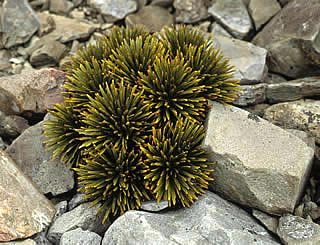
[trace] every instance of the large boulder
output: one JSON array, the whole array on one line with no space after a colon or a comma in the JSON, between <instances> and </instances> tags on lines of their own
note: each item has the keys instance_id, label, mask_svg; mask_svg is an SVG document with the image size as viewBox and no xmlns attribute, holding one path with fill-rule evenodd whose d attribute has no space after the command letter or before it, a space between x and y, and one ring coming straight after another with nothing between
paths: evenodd
<instances>
[{"instance_id":1,"label":"large boulder","mask_svg":"<svg viewBox=\"0 0 320 245\"><path fill-rule=\"evenodd\" d=\"M258 222L247 213L235 205L223 199L214 193L209 192L197 200L191 207L163 213L159 214L140 211L129 211L117 219L108 229L102 241L102 245L132 244L139 245L143 245L147 244L158 245L162 244L175 245L181 244L190 245L234 244L241 245L255 244L260 241L256 244L271 245L281 244L275 240L268 233Z\"/></svg>"},{"instance_id":2,"label":"large boulder","mask_svg":"<svg viewBox=\"0 0 320 245\"><path fill-rule=\"evenodd\" d=\"M213 109L208 113L207 130L203 145L213 152L212 160L216 162L216 166L213 176L215 180L210 187L228 199L241 204L258 209L271 214L279 215L289 212L293 212L295 206L301 195L312 165L314 150L300 139L292 134L247 111L231 106L225 106L216 102L212 102L211 105Z\"/></svg>"},{"instance_id":3,"label":"large boulder","mask_svg":"<svg viewBox=\"0 0 320 245\"><path fill-rule=\"evenodd\" d=\"M54 206L40 193L38 189L29 178L25 176L12 159L4 152L0 149L0 228L0 242L7 241L29 237L45 229L51 222L55 212Z\"/></svg>"},{"instance_id":4,"label":"large boulder","mask_svg":"<svg viewBox=\"0 0 320 245\"><path fill-rule=\"evenodd\" d=\"M311 0L307 1L303 0L292 0L272 19L254 39L253 43L268 50L268 66L271 71L285 75L289 77L294 78L316 75L320 75L320 44L319 40L320 36L320 0Z\"/></svg>"}]
</instances>

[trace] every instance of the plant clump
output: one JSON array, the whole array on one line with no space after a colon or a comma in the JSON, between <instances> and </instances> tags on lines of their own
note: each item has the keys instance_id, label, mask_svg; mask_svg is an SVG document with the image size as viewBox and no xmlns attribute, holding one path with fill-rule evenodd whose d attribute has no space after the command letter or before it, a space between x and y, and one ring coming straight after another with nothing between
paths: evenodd
<instances>
[{"instance_id":1,"label":"plant clump","mask_svg":"<svg viewBox=\"0 0 320 245\"><path fill-rule=\"evenodd\" d=\"M138 209L142 201L152 199L167 200L170 206L178 206L189 207L199 196L204 194L211 179L214 163L210 161L208 152L200 146L205 134L204 122L209 108L208 101L213 100L226 104L230 103L236 98L239 88L239 81L232 79L234 69L202 32L183 25L176 30L167 28L161 35L147 33L143 28L124 28L114 27L109 35L78 52L66 68L68 80L64 85L66 90L65 103L54 107L48 112L55 118L44 123L48 148L53 150L54 157L58 156L77 172L79 183L83 186L78 190L84 192L93 205L100 204L99 212L104 212L104 222L108 217L122 215L126 210Z\"/></svg>"}]
</instances>

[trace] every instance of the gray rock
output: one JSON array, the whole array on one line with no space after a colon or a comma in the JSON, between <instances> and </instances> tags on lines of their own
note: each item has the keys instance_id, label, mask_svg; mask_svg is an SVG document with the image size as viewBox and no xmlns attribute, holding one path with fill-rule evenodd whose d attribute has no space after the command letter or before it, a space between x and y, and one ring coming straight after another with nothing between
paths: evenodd
<instances>
[{"instance_id":1,"label":"gray rock","mask_svg":"<svg viewBox=\"0 0 320 245\"><path fill-rule=\"evenodd\" d=\"M151 5L158 6L162 7L167 8L171 6L172 6L173 2L173 0L151 0L150 6Z\"/></svg>"},{"instance_id":2,"label":"gray rock","mask_svg":"<svg viewBox=\"0 0 320 245\"><path fill-rule=\"evenodd\" d=\"M266 60L267 50L256 46L248 42L243 41L229 38L221 36L214 36L213 39L217 47L221 49L221 51L224 55L224 57L230 59L230 64L235 66L235 79L239 79L241 84L245 85L249 85L259 83L263 81L266 68Z\"/></svg>"},{"instance_id":3,"label":"gray rock","mask_svg":"<svg viewBox=\"0 0 320 245\"><path fill-rule=\"evenodd\" d=\"M67 50L65 46L59 42L55 40L53 40L49 38L42 38L34 45L37 47L31 55L30 59L30 63L34 66L41 66L50 64L57 65Z\"/></svg>"},{"instance_id":4,"label":"gray rock","mask_svg":"<svg viewBox=\"0 0 320 245\"><path fill-rule=\"evenodd\" d=\"M285 102L293 101L301 99L305 97L316 96L320 96L320 77L307 77L299 79L292 80L278 84L268 84L266 91L266 97L269 103L274 104L274 103Z\"/></svg>"},{"instance_id":5,"label":"gray rock","mask_svg":"<svg viewBox=\"0 0 320 245\"><path fill-rule=\"evenodd\" d=\"M73 171L58 160L52 160L52 151L46 151L45 144L43 143L46 139L43 135L43 130L42 121L24 131L6 150L9 155L13 158L25 174L31 178L39 187L42 193L51 193L54 195L62 194L72 189L74 185Z\"/></svg>"},{"instance_id":6,"label":"gray rock","mask_svg":"<svg viewBox=\"0 0 320 245\"><path fill-rule=\"evenodd\" d=\"M1 56L0 63L0 71L6 71L10 69L11 67L11 65L10 60L12 56L9 50L3 49L1 50L0 51L0 58Z\"/></svg>"},{"instance_id":7,"label":"gray rock","mask_svg":"<svg viewBox=\"0 0 320 245\"><path fill-rule=\"evenodd\" d=\"M320 242L320 226L312 222L302 218L288 214L280 218L277 232L284 245L318 245Z\"/></svg>"},{"instance_id":8,"label":"gray rock","mask_svg":"<svg viewBox=\"0 0 320 245\"><path fill-rule=\"evenodd\" d=\"M158 6L156 6L150 5L152 6L148 6L144 7L136 13L127 16L125 19L126 26L133 27L137 25L143 25L147 31L160 32L163 27L166 26L170 26L174 24L174 19L173 15L170 14L169 10Z\"/></svg>"},{"instance_id":9,"label":"gray rock","mask_svg":"<svg viewBox=\"0 0 320 245\"><path fill-rule=\"evenodd\" d=\"M49 37L62 43L65 43L74 40L81 39L88 39L91 34L96 28L92 25L83 22L79 22L78 20L52 14L44 13L39 14L42 25L49 27Z\"/></svg>"},{"instance_id":10,"label":"gray rock","mask_svg":"<svg viewBox=\"0 0 320 245\"><path fill-rule=\"evenodd\" d=\"M4 152L0 149L0 231L0 242L4 242L19 239L27 238L41 231L51 223L55 211L54 207L49 200L39 192L38 188L23 173L17 166L13 160Z\"/></svg>"},{"instance_id":11,"label":"gray rock","mask_svg":"<svg viewBox=\"0 0 320 245\"><path fill-rule=\"evenodd\" d=\"M236 100L232 102L232 104L240 106L246 106L260 104L264 102L265 100L265 92L267 85L262 83L263 84L249 85L241 85L242 90L239 91L239 96Z\"/></svg>"},{"instance_id":12,"label":"gray rock","mask_svg":"<svg viewBox=\"0 0 320 245\"><path fill-rule=\"evenodd\" d=\"M138 5L136 1L134 0L89 0L88 2L89 6L90 6L98 10L104 17L107 23L108 22L112 22L123 19L129 14L134 12L138 9Z\"/></svg>"},{"instance_id":13,"label":"gray rock","mask_svg":"<svg viewBox=\"0 0 320 245\"><path fill-rule=\"evenodd\" d=\"M232 35L227 32L221 25L216 22L214 22L211 27L211 33L215 36L213 37L218 36L224 36L230 38L232 38Z\"/></svg>"},{"instance_id":14,"label":"gray rock","mask_svg":"<svg viewBox=\"0 0 320 245\"><path fill-rule=\"evenodd\" d=\"M259 104L255 105L243 108L244 109L253 114L255 114L260 117L263 117L264 115L264 111L271 105L265 104Z\"/></svg>"},{"instance_id":15,"label":"gray rock","mask_svg":"<svg viewBox=\"0 0 320 245\"><path fill-rule=\"evenodd\" d=\"M208 113L207 130L203 143L204 147L208 147L213 152L212 161L216 162L216 166L213 174L214 182L209 186L227 199L250 207L255 208L270 214L280 215L287 212L293 212L296 202L301 197L303 189L306 183L312 164L314 151L301 140L297 137L253 114L233 106L225 106L216 102L211 103L213 109Z\"/></svg>"},{"instance_id":16,"label":"gray rock","mask_svg":"<svg viewBox=\"0 0 320 245\"><path fill-rule=\"evenodd\" d=\"M97 234L93 232L88 231L84 231L80 228L78 228L67 232L62 235L59 245L75 245L73 244L82 245L98 245L101 243L102 237Z\"/></svg>"},{"instance_id":17,"label":"gray rock","mask_svg":"<svg viewBox=\"0 0 320 245\"><path fill-rule=\"evenodd\" d=\"M246 38L253 27L251 20L246 7L242 1L243 0L215 0L212 4L208 9L209 14L210 14L219 22L231 33L237 38L242 39Z\"/></svg>"},{"instance_id":18,"label":"gray rock","mask_svg":"<svg viewBox=\"0 0 320 245\"><path fill-rule=\"evenodd\" d=\"M310 137L306 132L300 130L292 129L284 129L288 132L291 133L299 138L303 141L310 147L314 150L315 150L315 139L314 137Z\"/></svg>"},{"instance_id":19,"label":"gray rock","mask_svg":"<svg viewBox=\"0 0 320 245\"><path fill-rule=\"evenodd\" d=\"M181 244L188 245L194 245L199 244L203 245L222 244L229 244L246 245L250 244L271 245L280 244L271 237L266 230L257 223L249 214L215 194L208 192L198 200L189 208L181 209L160 214L150 213L139 211L129 211L117 219L108 229L102 241L102 245L131 244L140 245L149 244L158 245L162 244L175 245Z\"/></svg>"},{"instance_id":20,"label":"gray rock","mask_svg":"<svg viewBox=\"0 0 320 245\"><path fill-rule=\"evenodd\" d=\"M0 136L4 137L5 138L15 138L20 135L23 131L29 127L28 122L27 120L22 117L14 115L6 115L2 112L0 110Z\"/></svg>"},{"instance_id":21,"label":"gray rock","mask_svg":"<svg viewBox=\"0 0 320 245\"><path fill-rule=\"evenodd\" d=\"M252 214L255 218L256 218L270 231L276 234L278 225L278 220L279 218L265 213L255 209L253 209Z\"/></svg>"},{"instance_id":22,"label":"gray rock","mask_svg":"<svg viewBox=\"0 0 320 245\"><path fill-rule=\"evenodd\" d=\"M316 143L320 145L320 101L314 100L300 100L298 101L281 103L270 106L265 112L264 118L269 121L276 125L280 126L284 128L296 129L301 130L307 132L311 136L315 137Z\"/></svg>"},{"instance_id":23,"label":"gray rock","mask_svg":"<svg viewBox=\"0 0 320 245\"><path fill-rule=\"evenodd\" d=\"M107 229L110 224L111 223L107 220L103 226L101 223L103 218L103 214L96 215L96 211L100 207L97 205L91 208L89 208L90 203L84 203L70 211L65 213L54 221L49 230L47 235L48 239L54 243L59 243L62 235L66 232L73 230L77 228L82 228L83 230L87 230L95 232L99 234L103 233Z\"/></svg>"},{"instance_id":24,"label":"gray rock","mask_svg":"<svg viewBox=\"0 0 320 245\"><path fill-rule=\"evenodd\" d=\"M1 243L1 245L37 245L36 242L30 239L25 239L27 240L15 241Z\"/></svg>"},{"instance_id":25,"label":"gray rock","mask_svg":"<svg viewBox=\"0 0 320 245\"><path fill-rule=\"evenodd\" d=\"M3 8L2 12L0 29L2 33L1 40L5 47L8 48L27 42L32 36L40 27L40 20L32 9L27 0L4 0L3 4Z\"/></svg>"},{"instance_id":26,"label":"gray rock","mask_svg":"<svg viewBox=\"0 0 320 245\"><path fill-rule=\"evenodd\" d=\"M259 30L261 26L265 24L267 22L275 15L281 10L281 7L277 0L250 0L250 3L248 9L251 16L254 22L256 30Z\"/></svg>"},{"instance_id":27,"label":"gray rock","mask_svg":"<svg viewBox=\"0 0 320 245\"><path fill-rule=\"evenodd\" d=\"M176 22L183 23L194 23L207 18L209 17L206 2L205 0L173 0L173 5L176 10L175 14L176 18Z\"/></svg>"},{"instance_id":28,"label":"gray rock","mask_svg":"<svg viewBox=\"0 0 320 245\"><path fill-rule=\"evenodd\" d=\"M141 204L140 208L145 211L157 212L165 209L168 208L168 201L162 200L158 203L157 201L153 200L149 201L146 201Z\"/></svg>"},{"instance_id":29,"label":"gray rock","mask_svg":"<svg viewBox=\"0 0 320 245\"><path fill-rule=\"evenodd\" d=\"M46 235L47 235L48 228L47 228L41 232L36 234L36 236L32 238L36 243L36 245L54 245L47 239Z\"/></svg>"},{"instance_id":30,"label":"gray rock","mask_svg":"<svg viewBox=\"0 0 320 245\"><path fill-rule=\"evenodd\" d=\"M268 51L268 66L270 71L288 76L289 77L294 78L319 75L320 73L320 59L319 50L320 52L319 37L318 39L320 28L319 29L320 17L319 13L320 9L320 4L319 0L310 0L306 2L305 0L291 0L263 29L263 30L256 35L253 41L255 45L266 48Z\"/></svg>"},{"instance_id":31,"label":"gray rock","mask_svg":"<svg viewBox=\"0 0 320 245\"><path fill-rule=\"evenodd\" d=\"M67 211L68 207L68 205L67 201L63 200L65 201L62 201L56 204L55 207L56 210L55 215L53 219L54 220L55 220Z\"/></svg>"},{"instance_id":32,"label":"gray rock","mask_svg":"<svg viewBox=\"0 0 320 245\"><path fill-rule=\"evenodd\" d=\"M285 82L287 82L287 80L283 77L277 74L272 73L268 73L266 77L265 78L264 82L268 84L279 84Z\"/></svg>"},{"instance_id":33,"label":"gray rock","mask_svg":"<svg viewBox=\"0 0 320 245\"><path fill-rule=\"evenodd\" d=\"M64 15L68 15L70 11L71 11L73 7L73 3L69 1L65 0L51 0L50 2L50 6L49 11L53 13Z\"/></svg>"},{"instance_id":34,"label":"gray rock","mask_svg":"<svg viewBox=\"0 0 320 245\"><path fill-rule=\"evenodd\" d=\"M82 193L77 193L77 194L73 196L73 197L69 202L68 204L69 210L75 209L74 208L83 203L87 202L89 201L83 198L86 196L86 195Z\"/></svg>"},{"instance_id":35,"label":"gray rock","mask_svg":"<svg viewBox=\"0 0 320 245\"><path fill-rule=\"evenodd\" d=\"M5 150L7 146L1 137L0 138L0 150Z\"/></svg>"}]
</instances>

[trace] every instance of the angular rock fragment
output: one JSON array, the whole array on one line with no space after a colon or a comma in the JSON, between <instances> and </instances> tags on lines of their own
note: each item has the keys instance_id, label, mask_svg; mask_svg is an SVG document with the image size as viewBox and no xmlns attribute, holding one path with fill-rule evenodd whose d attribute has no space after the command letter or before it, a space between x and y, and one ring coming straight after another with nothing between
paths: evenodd
<instances>
[{"instance_id":1,"label":"angular rock fragment","mask_svg":"<svg viewBox=\"0 0 320 245\"><path fill-rule=\"evenodd\" d=\"M213 152L212 161L216 162L216 166L213 175L215 181L209 186L228 199L241 204L258 209L267 213L278 215L289 212L293 212L295 206L302 194L303 189L305 185L313 162L314 150L297 137L253 114L238 108L231 106L225 106L215 102L211 103L213 109L208 113L207 130L203 145L208 148Z\"/></svg>"},{"instance_id":2,"label":"angular rock fragment","mask_svg":"<svg viewBox=\"0 0 320 245\"><path fill-rule=\"evenodd\" d=\"M55 212L54 205L42 195L34 184L23 173L6 153L0 150L0 242L3 242L12 240L25 238L39 232L51 223L53 217Z\"/></svg>"},{"instance_id":3,"label":"angular rock fragment","mask_svg":"<svg viewBox=\"0 0 320 245\"><path fill-rule=\"evenodd\" d=\"M264 102L265 100L265 96L266 84L257 84L255 85L241 85L242 90L239 91L239 96L236 100L232 102L232 104L240 106L246 106L260 104Z\"/></svg>"},{"instance_id":4,"label":"angular rock fragment","mask_svg":"<svg viewBox=\"0 0 320 245\"><path fill-rule=\"evenodd\" d=\"M62 235L59 245L75 245L73 244L82 245L98 245L101 243L102 237L97 234L93 232L87 231L82 230L81 228L78 228L67 232Z\"/></svg>"},{"instance_id":5,"label":"angular rock fragment","mask_svg":"<svg viewBox=\"0 0 320 245\"><path fill-rule=\"evenodd\" d=\"M256 218L270 231L276 234L278 225L278 217L271 216L265 213L255 209L253 209L252 214L255 218Z\"/></svg>"},{"instance_id":6,"label":"angular rock fragment","mask_svg":"<svg viewBox=\"0 0 320 245\"><path fill-rule=\"evenodd\" d=\"M66 15L70 12L73 7L73 3L67 0L51 0L50 2L50 6L49 11L53 13L59 14Z\"/></svg>"},{"instance_id":7,"label":"angular rock fragment","mask_svg":"<svg viewBox=\"0 0 320 245\"><path fill-rule=\"evenodd\" d=\"M173 5L176 10L175 17L176 15L176 21L180 23L192 23L197 22L208 17L209 17L206 2L205 0L173 0Z\"/></svg>"}]
</instances>

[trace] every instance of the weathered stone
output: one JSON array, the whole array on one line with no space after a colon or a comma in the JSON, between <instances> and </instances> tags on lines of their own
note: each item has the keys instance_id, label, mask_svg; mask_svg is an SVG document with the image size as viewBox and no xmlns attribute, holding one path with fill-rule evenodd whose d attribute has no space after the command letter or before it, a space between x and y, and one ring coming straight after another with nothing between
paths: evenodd
<instances>
[{"instance_id":1,"label":"weathered stone","mask_svg":"<svg viewBox=\"0 0 320 245\"><path fill-rule=\"evenodd\" d=\"M129 14L134 12L138 9L138 5L136 1L134 0L89 0L88 3L90 6L96 9L103 15L106 20L106 22L112 22L123 19Z\"/></svg>"},{"instance_id":2,"label":"weathered stone","mask_svg":"<svg viewBox=\"0 0 320 245\"><path fill-rule=\"evenodd\" d=\"M232 102L235 105L242 106L246 106L258 104L263 103L265 100L265 96L266 84L257 84L255 85L241 85L242 90L239 91L239 96L236 100Z\"/></svg>"},{"instance_id":3,"label":"weathered stone","mask_svg":"<svg viewBox=\"0 0 320 245\"><path fill-rule=\"evenodd\" d=\"M174 19L173 15L170 14L169 10L158 6L149 5L151 6L148 6L144 7L136 13L129 15L125 18L125 22L127 26L132 27L136 26L137 25L143 25L147 31L159 32L165 26L170 26L174 24Z\"/></svg>"},{"instance_id":4,"label":"weathered stone","mask_svg":"<svg viewBox=\"0 0 320 245\"><path fill-rule=\"evenodd\" d=\"M165 209L168 208L168 201L162 200L158 203L157 201L153 200L149 201L146 201L141 204L140 209L144 210L145 211L157 212Z\"/></svg>"},{"instance_id":5,"label":"weathered stone","mask_svg":"<svg viewBox=\"0 0 320 245\"><path fill-rule=\"evenodd\" d=\"M278 217L275 217L260 211L253 208L252 215L256 218L270 231L276 234L278 225Z\"/></svg>"},{"instance_id":6,"label":"weathered stone","mask_svg":"<svg viewBox=\"0 0 320 245\"><path fill-rule=\"evenodd\" d=\"M217 21L221 23L224 28L225 28L236 37L240 39L243 39L247 37L249 33L253 28L250 17L248 13L247 9L242 0L215 0L212 4L208 9L209 14L211 14Z\"/></svg>"},{"instance_id":7,"label":"weathered stone","mask_svg":"<svg viewBox=\"0 0 320 245\"><path fill-rule=\"evenodd\" d=\"M182 23L194 23L206 18L209 17L206 2L205 0L173 0L173 5L176 10L175 14L176 18L176 21Z\"/></svg>"},{"instance_id":8,"label":"weathered stone","mask_svg":"<svg viewBox=\"0 0 320 245\"><path fill-rule=\"evenodd\" d=\"M264 118L269 121L276 125L280 126L284 128L298 129L307 132L311 136L315 137L316 143L320 144L320 101L314 100L300 100L298 101L281 103L270 106L265 112Z\"/></svg>"},{"instance_id":9,"label":"weathered stone","mask_svg":"<svg viewBox=\"0 0 320 245\"><path fill-rule=\"evenodd\" d=\"M273 104L275 103L293 101L301 99L305 97L316 96L320 96L320 77L307 77L303 78L280 83L281 84L268 84L266 91L266 97L269 103Z\"/></svg>"},{"instance_id":10,"label":"weathered stone","mask_svg":"<svg viewBox=\"0 0 320 245\"><path fill-rule=\"evenodd\" d=\"M211 33L215 36L213 37L220 36L224 36L230 38L232 38L232 35L227 32L221 25L216 22L214 22L211 27Z\"/></svg>"},{"instance_id":11,"label":"weathered stone","mask_svg":"<svg viewBox=\"0 0 320 245\"><path fill-rule=\"evenodd\" d=\"M66 52L67 51L66 46L55 40L53 40L49 38L42 38L34 45L37 47L34 52L32 52L30 59L30 63L34 66L41 66L49 64L57 65L62 57Z\"/></svg>"},{"instance_id":12,"label":"weathered stone","mask_svg":"<svg viewBox=\"0 0 320 245\"><path fill-rule=\"evenodd\" d=\"M277 84L285 82L287 82L287 80L283 77L277 74L272 73L268 73L264 80L265 83L272 84Z\"/></svg>"},{"instance_id":13,"label":"weathered stone","mask_svg":"<svg viewBox=\"0 0 320 245\"><path fill-rule=\"evenodd\" d=\"M268 51L268 66L270 71L285 75L292 78L320 75L320 44L319 40L320 34L320 17L319 13L320 9L320 4L319 0L310 0L306 2L305 0L292 0L264 27L262 31L257 34L253 41L254 44L267 49Z\"/></svg>"},{"instance_id":14,"label":"weathered stone","mask_svg":"<svg viewBox=\"0 0 320 245\"><path fill-rule=\"evenodd\" d=\"M244 109L253 114L255 114L260 117L263 117L264 115L264 111L271 105L267 104L259 104L255 105L243 108Z\"/></svg>"},{"instance_id":15,"label":"weathered stone","mask_svg":"<svg viewBox=\"0 0 320 245\"><path fill-rule=\"evenodd\" d=\"M235 205L221 198L214 193L208 192L193 204L190 208L186 208L173 211L168 211L162 214L150 213L139 211L129 211L117 219L108 229L102 241L102 245L131 244L139 245L148 244L166 244L170 245L185 244L197 244L201 245L224 244L232 244L243 245L254 244L259 240L259 244L270 245L280 244L271 237L266 230L261 226L247 213Z\"/></svg>"},{"instance_id":16,"label":"weathered stone","mask_svg":"<svg viewBox=\"0 0 320 245\"><path fill-rule=\"evenodd\" d=\"M65 201L62 201L56 204L55 207L56 210L55 215L53 219L54 220L55 220L67 211L68 207L68 205L67 201L63 200Z\"/></svg>"},{"instance_id":17,"label":"weathered stone","mask_svg":"<svg viewBox=\"0 0 320 245\"><path fill-rule=\"evenodd\" d=\"M8 115L21 113L29 111L36 113L44 113L56 103L63 103L64 101L62 93L64 90L62 86L66 78L64 72L53 69L42 69L23 73L16 75L0 78L0 101L3 99L8 99L8 105L0 105L1 110Z\"/></svg>"},{"instance_id":18,"label":"weathered stone","mask_svg":"<svg viewBox=\"0 0 320 245\"><path fill-rule=\"evenodd\" d=\"M27 0L4 0L0 25L1 34L1 40L5 47L8 48L27 42L32 36L40 27L40 23L39 19L35 13L32 9Z\"/></svg>"},{"instance_id":19,"label":"weathered stone","mask_svg":"<svg viewBox=\"0 0 320 245\"><path fill-rule=\"evenodd\" d=\"M167 8L171 6L172 6L173 2L173 0L152 0L150 5L158 6L162 7Z\"/></svg>"},{"instance_id":20,"label":"weathered stone","mask_svg":"<svg viewBox=\"0 0 320 245\"><path fill-rule=\"evenodd\" d=\"M288 132L291 133L299 138L303 141L310 147L315 151L315 139L314 137L310 137L306 132L300 130L292 129L284 129Z\"/></svg>"},{"instance_id":21,"label":"weathered stone","mask_svg":"<svg viewBox=\"0 0 320 245\"><path fill-rule=\"evenodd\" d=\"M74 40L79 39L84 40L89 38L90 34L94 32L95 27L89 24L83 22L79 22L78 20L52 14L44 13L39 13L40 19L42 24L49 26L50 32L49 34L50 38L58 41L64 43Z\"/></svg>"},{"instance_id":22,"label":"weathered stone","mask_svg":"<svg viewBox=\"0 0 320 245\"><path fill-rule=\"evenodd\" d=\"M213 152L212 161L217 162L213 176L215 180L210 187L228 199L241 204L258 209L270 214L280 215L287 212L293 212L296 203L300 198L312 165L314 151L301 140L295 136L257 116L234 106L227 107L216 102L211 102L212 108L208 114L207 131L202 145L209 148Z\"/></svg>"},{"instance_id":23,"label":"weathered stone","mask_svg":"<svg viewBox=\"0 0 320 245\"><path fill-rule=\"evenodd\" d=\"M11 67L10 58L11 60L11 55L10 51L6 50L7 49L3 49L1 50L0 51L0 58L1 56L0 63L0 71L5 71L10 69Z\"/></svg>"},{"instance_id":24,"label":"weathered stone","mask_svg":"<svg viewBox=\"0 0 320 245\"><path fill-rule=\"evenodd\" d=\"M235 66L235 79L239 79L241 84L245 85L249 85L262 82L263 81L266 65L265 67L267 51L264 49L256 46L248 42L243 41L235 39L231 39L223 36L214 36L213 40L216 44L217 48L220 48L222 53L224 54L224 57L230 59L230 64Z\"/></svg>"},{"instance_id":25,"label":"weathered stone","mask_svg":"<svg viewBox=\"0 0 320 245\"><path fill-rule=\"evenodd\" d=\"M48 239L54 243L59 243L62 235L66 232L73 230L77 228L82 228L83 230L87 230L95 232L99 234L103 234L110 224L111 223L107 220L104 225L101 224L103 217L103 212L100 212L99 215L96 215L96 212L100 206L98 205L93 206L95 207L89 208L90 203L84 203L70 211L65 213L53 222L49 230L47 235Z\"/></svg>"},{"instance_id":26,"label":"weathered stone","mask_svg":"<svg viewBox=\"0 0 320 245\"><path fill-rule=\"evenodd\" d=\"M284 216L279 219L279 224L277 232L284 245L318 245L320 242L320 226L312 222L302 218L288 214Z\"/></svg>"},{"instance_id":27,"label":"weathered stone","mask_svg":"<svg viewBox=\"0 0 320 245\"><path fill-rule=\"evenodd\" d=\"M36 187L22 172L16 165L12 159L4 152L0 149L0 228L0 242L8 241L18 239L26 238L42 230L50 224L55 212L53 205L40 193Z\"/></svg>"},{"instance_id":28,"label":"weathered stone","mask_svg":"<svg viewBox=\"0 0 320 245\"><path fill-rule=\"evenodd\" d=\"M36 242L30 239L25 239L27 240L15 241L1 243L1 245L37 245Z\"/></svg>"},{"instance_id":29,"label":"weathered stone","mask_svg":"<svg viewBox=\"0 0 320 245\"><path fill-rule=\"evenodd\" d=\"M36 245L53 245L47 238L46 236L48 228L47 228L41 232L36 234L32 239L33 240L36 242Z\"/></svg>"},{"instance_id":30,"label":"weathered stone","mask_svg":"<svg viewBox=\"0 0 320 245\"><path fill-rule=\"evenodd\" d=\"M4 113L0 111L0 136L1 136L5 138L15 138L20 135L23 131L29 127L28 122L27 120L19 116L13 115L6 116Z\"/></svg>"},{"instance_id":31,"label":"weathered stone","mask_svg":"<svg viewBox=\"0 0 320 245\"><path fill-rule=\"evenodd\" d=\"M73 244L82 245L97 245L101 244L102 237L97 234L93 232L88 231L84 231L80 228L78 228L67 232L62 235L59 245L75 245Z\"/></svg>"},{"instance_id":32,"label":"weathered stone","mask_svg":"<svg viewBox=\"0 0 320 245\"><path fill-rule=\"evenodd\" d=\"M26 175L30 177L39 187L42 193L52 193L52 195L56 195L64 193L72 189L74 185L73 171L58 160L52 160L52 151L46 151L44 142L46 139L43 135L43 122L40 122L24 131L7 149L6 151L15 161Z\"/></svg>"},{"instance_id":33,"label":"weathered stone","mask_svg":"<svg viewBox=\"0 0 320 245\"><path fill-rule=\"evenodd\" d=\"M281 10L281 7L277 0L250 0L250 3L248 9L251 16L254 22L256 30L259 30L262 25L263 25L271 19L277 12Z\"/></svg>"},{"instance_id":34,"label":"weathered stone","mask_svg":"<svg viewBox=\"0 0 320 245\"><path fill-rule=\"evenodd\" d=\"M78 206L79 205L83 203L88 202L88 200L83 198L86 196L86 195L82 193L77 193L77 194L73 196L73 198L69 201L68 206L69 210L71 210Z\"/></svg>"},{"instance_id":35,"label":"weathered stone","mask_svg":"<svg viewBox=\"0 0 320 245\"><path fill-rule=\"evenodd\" d=\"M59 14L66 15L70 12L73 7L73 3L69 1L65 0L51 0L50 2L50 6L49 11L53 13Z\"/></svg>"}]
</instances>

